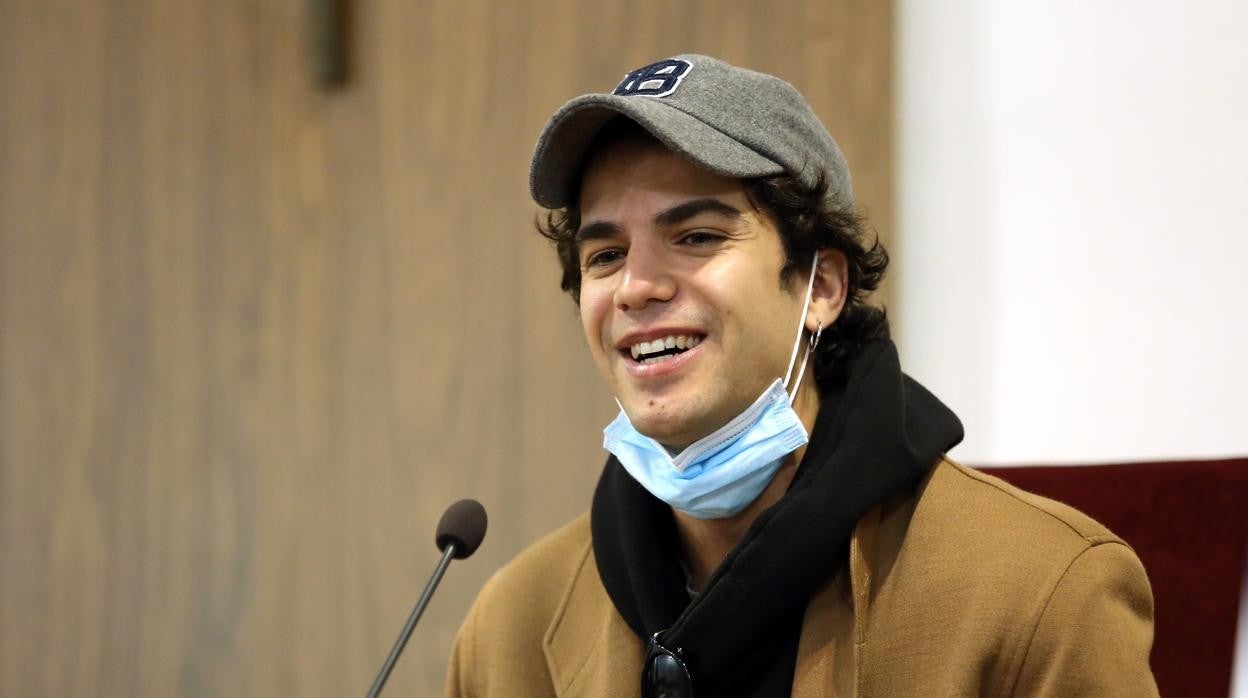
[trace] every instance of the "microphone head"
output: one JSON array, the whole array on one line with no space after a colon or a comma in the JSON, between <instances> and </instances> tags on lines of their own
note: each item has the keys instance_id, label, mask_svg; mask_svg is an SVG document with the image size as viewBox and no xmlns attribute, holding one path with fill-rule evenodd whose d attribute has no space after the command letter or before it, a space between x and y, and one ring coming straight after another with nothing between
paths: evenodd
<instances>
[{"instance_id":1,"label":"microphone head","mask_svg":"<svg viewBox=\"0 0 1248 698\"><path fill-rule=\"evenodd\" d=\"M463 499L451 505L442 516L437 528L435 541L439 550L445 550L452 542L455 546L454 559L466 559L475 552L483 540L487 526L487 517L484 508L478 501L471 499Z\"/></svg>"}]
</instances>

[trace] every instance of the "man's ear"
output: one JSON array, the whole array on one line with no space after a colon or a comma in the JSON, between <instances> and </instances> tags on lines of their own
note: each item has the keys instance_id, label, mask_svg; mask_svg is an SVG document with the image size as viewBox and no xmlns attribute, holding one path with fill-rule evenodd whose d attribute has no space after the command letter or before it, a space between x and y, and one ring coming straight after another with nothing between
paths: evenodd
<instances>
[{"instance_id":1,"label":"man's ear","mask_svg":"<svg viewBox=\"0 0 1248 698\"><path fill-rule=\"evenodd\" d=\"M816 331L820 325L827 330L839 317L847 300L848 288L848 266L846 257L840 251L828 249L817 250L820 259L815 267L816 278L813 285L810 308L805 325L810 332Z\"/></svg>"}]
</instances>

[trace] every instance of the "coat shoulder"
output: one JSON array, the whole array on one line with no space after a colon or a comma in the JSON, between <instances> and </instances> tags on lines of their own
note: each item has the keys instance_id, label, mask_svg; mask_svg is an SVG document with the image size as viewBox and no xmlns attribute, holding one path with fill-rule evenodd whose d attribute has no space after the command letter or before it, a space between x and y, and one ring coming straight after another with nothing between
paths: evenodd
<instances>
[{"instance_id":1,"label":"coat shoulder","mask_svg":"<svg viewBox=\"0 0 1248 698\"><path fill-rule=\"evenodd\" d=\"M881 509L875 539L864 562L872 597L864 660L871 668L863 683L883 694L905 692L904 686L926 684L942 695L1011 695L1019 685L1032 685L1076 666L1064 686L1078 686L1119 669L1148 685L1147 649L1151 641L1151 597L1146 576L1133 551L1106 527L1074 508L1021 490L997 478L947 460L942 460L916 490ZM1072 618L1102 618L1098 630L1071 631ZM1094 661L1097 652L1103 653L1107 636L1126 650Z\"/></svg>"},{"instance_id":2,"label":"coat shoulder","mask_svg":"<svg viewBox=\"0 0 1248 698\"><path fill-rule=\"evenodd\" d=\"M976 470L945 458L933 474L927 488L933 496L950 498L952 504L963 506L974 503L974 509L962 509L990 522L1005 525L1014 531L1016 527L1052 538L1054 543L1064 543L1079 546L1107 543L1123 543L1123 541L1095 519L1072 507L1054 500L1025 491L999 478Z\"/></svg>"},{"instance_id":3,"label":"coat shoulder","mask_svg":"<svg viewBox=\"0 0 1248 698\"><path fill-rule=\"evenodd\" d=\"M975 648L975 663L994 668L994 690L1015 695L1157 695L1148 661L1152 638L1153 599L1145 570L1129 545L1098 521L1070 506L1024 491L997 478L947 460L938 467L922 494L915 516L919 529L940 529L946 571L938 582L962 614L973 608L979 623L965 627L958 641L962 646ZM940 618L941 622L956 624L957 612ZM931 509L920 518L924 505Z\"/></svg>"},{"instance_id":4,"label":"coat shoulder","mask_svg":"<svg viewBox=\"0 0 1248 698\"><path fill-rule=\"evenodd\" d=\"M588 514L584 514L535 542L496 572L483 588L476 603L479 613L490 620L489 627L523 627L524 632L536 632L539 639L556 611L556 606L569 584L590 556L592 547Z\"/></svg>"},{"instance_id":5,"label":"coat shoulder","mask_svg":"<svg viewBox=\"0 0 1248 698\"><path fill-rule=\"evenodd\" d=\"M517 588L528 588L567 579L578 569L591 548L589 514L585 513L533 543L495 573L486 588L499 587L503 590Z\"/></svg>"},{"instance_id":6,"label":"coat shoulder","mask_svg":"<svg viewBox=\"0 0 1248 698\"><path fill-rule=\"evenodd\" d=\"M876 581L882 583L896 564L908 572L895 579L956 596L975 595L978 603L1017 610L1020 604L1037 610L1073 561L1092 548L1111 546L1134 556L1126 544L1102 524L1073 507L1024 491L999 479L943 458L917 490L882 508L874 566L877 574L886 573Z\"/></svg>"}]
</instances>

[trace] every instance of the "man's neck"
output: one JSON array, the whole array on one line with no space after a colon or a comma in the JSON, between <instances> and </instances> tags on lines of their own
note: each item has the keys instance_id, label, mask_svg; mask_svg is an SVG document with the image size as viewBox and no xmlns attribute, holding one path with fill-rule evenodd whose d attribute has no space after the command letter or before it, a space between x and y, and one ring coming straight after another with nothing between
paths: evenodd
<instances>
[{"instance_id":1,"label":"man's neck","mask_svg":"<svg viewBox=\"0 0 1248 698\"><path fill-rule=\"evenodd\" d=\"M764 491L742 511L730 517L717 519L699 519L673 509L685 567L689 575L689 585L695 592L700 592L712 574L728 554L739 542L759 514L780 500L789 488L806 448L802 446L787 456ZM813 375L807 374L793 406L809 434L813 434L813 427L820 403Z\"/></svg>"}]
</instances>

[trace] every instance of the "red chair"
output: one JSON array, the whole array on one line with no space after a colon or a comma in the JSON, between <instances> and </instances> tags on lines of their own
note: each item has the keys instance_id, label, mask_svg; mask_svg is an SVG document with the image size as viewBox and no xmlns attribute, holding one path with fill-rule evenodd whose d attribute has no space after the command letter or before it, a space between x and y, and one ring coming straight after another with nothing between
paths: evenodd
<instances>
[{"instance_id":1,"label":"red chair","mask_svg":"<svg viewBox=\"0 0 1248 698\"><path fill-rule=\"evenodd\" d=\"M1155 640L1150 661L1162 696L1225 696L1229 695L1239 606L1248 550L1248 457L1214 461L1170 462L1064 467L1014 467L981 469L1029 491L1066 503L1102 522L1134 548L1148 572L1155 599Z\"/></svg>"}]
</instances>

